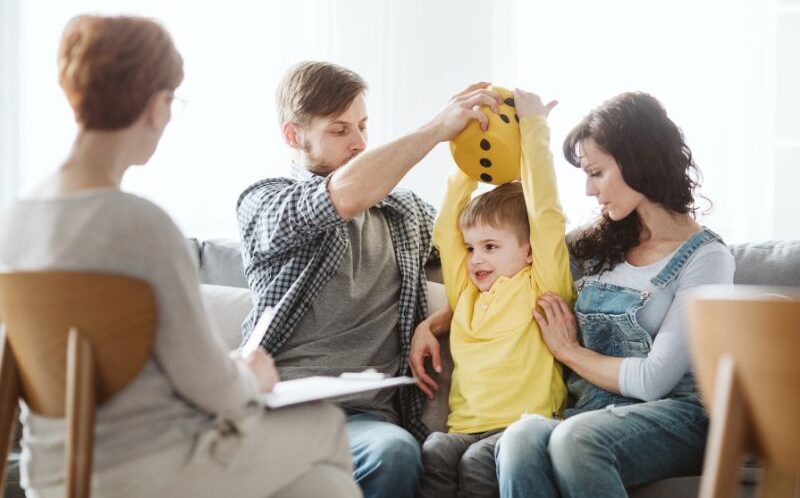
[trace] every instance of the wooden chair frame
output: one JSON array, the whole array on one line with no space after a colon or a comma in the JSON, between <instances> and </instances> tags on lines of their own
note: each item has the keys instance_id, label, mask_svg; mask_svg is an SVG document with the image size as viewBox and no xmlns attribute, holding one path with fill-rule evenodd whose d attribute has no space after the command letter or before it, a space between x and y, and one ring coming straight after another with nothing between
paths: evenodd
<instances>
[{"instance_id":1,"label":"wooden chair frame","mask_svg":"<svg viewBox=\"0 0 800 498\"><path fill-rule=\"evenodd\" d=\"M35 414L66 418L65 462L67 498L90 497L93 456L95 408L121 390L136 377L149 357L156 330L156 308L154 294L146 282L126 276L79 272L0 272L0 320L2 324L0 335L0 447L8 449L13 438L18 412L18 399L22 399ZM8 453L0 450L1 488L5 481L4 471Z\"/></svg>"}]
</instances>

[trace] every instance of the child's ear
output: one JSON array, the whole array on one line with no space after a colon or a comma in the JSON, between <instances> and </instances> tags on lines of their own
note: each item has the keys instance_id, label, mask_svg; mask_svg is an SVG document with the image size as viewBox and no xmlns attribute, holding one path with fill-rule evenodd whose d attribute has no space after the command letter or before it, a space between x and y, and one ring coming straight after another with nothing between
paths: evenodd
<instances>
[{"instance_id":1,"label":"child's ear","mask_svg":"<svg viewBox=\"0 0 800 498\"><path fill-rule=\"evenodd\" d=\"M530 243L527 243L527 250L526 263L530 265L531 263L532 265L532 249Z\"/></svg>"}]
</instances>

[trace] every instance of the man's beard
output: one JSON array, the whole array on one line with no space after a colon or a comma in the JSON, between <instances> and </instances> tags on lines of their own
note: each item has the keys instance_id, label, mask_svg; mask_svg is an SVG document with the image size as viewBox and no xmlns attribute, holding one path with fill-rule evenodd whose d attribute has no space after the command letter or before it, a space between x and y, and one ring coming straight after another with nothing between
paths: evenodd
<instances>
[{"instance_id":1,"label":"man's beard","mask_svg":"<svg viewBox=\"0 0 800 498\"><path fill-rule=\"evenodd\" d=\"M302 144L302 149L306 156L306 169L314 174L325 177L346 164L359 154L356 153L352 155L339 165L334 165L324 159L318 157L312 153L310 142L304 141Z\"/></svg>"}]
</instances>

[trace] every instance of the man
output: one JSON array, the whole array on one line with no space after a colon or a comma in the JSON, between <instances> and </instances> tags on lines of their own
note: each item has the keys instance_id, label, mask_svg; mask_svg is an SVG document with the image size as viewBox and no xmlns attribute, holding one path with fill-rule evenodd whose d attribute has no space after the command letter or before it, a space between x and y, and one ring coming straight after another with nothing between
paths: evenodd
<instances>
[{"instance_id":1,"label":"man","mask_svg":"<svg viewBox=\"0 0 800 498\"><path fill-rule=\"evenodd\" d=\"M424 266L432 252L433 208L408 190L393 190L404 175L438 143L453 138L474 118L487 127L487 119L476 107L482 104L497 108L499 96L479 82L454 97L441 113L413 133L365 153L367 139L366 84L362 78L348 69L325 62L303 62L289 69L276 94L280 126L286 143L294 150L291 178L268 178L248 187L238 200L237 209L246 275L257 304L242 327L247 337L266 307L274 307L274 316L261 345L274 355L282 379L319 375L333 375L372 368L390 376L406 374L412 330L427 315ZM375 391L343 398L340 404L347 414L347 428L355 467L354 476L367 497L388 496L413 497L421 471L420 442L428 431L421 421L422 402L420 390L411 386L398 389Z\"/></svg>"}]
</instances>

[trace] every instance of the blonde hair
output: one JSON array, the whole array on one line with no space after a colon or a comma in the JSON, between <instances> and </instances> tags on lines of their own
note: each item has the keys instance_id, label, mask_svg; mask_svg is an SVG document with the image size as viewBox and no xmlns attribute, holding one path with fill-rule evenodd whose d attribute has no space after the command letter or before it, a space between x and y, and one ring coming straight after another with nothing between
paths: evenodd
<instances>
[{"instance_id":1,"label":"blonde hair","mask_svg":"<svg viewBox=\"0 0 800 498\"><path fill-rule=\"evenodd\" d=\"M462 229L473 227L478 224L487 224L495 228L509 229L516 234L521 245L530 239L530 226L523 192L521 184L517 182L511 182L499 186L490 191L476 197L470 201L461 213L459 221Z\"/></svg>"},{"instance_id":2,"label":"blonde hair","mask_svg":"<svg viewBox=\"0 0 800 498\"><path fill-rule=\"evenodd\" d=\"M364 93L368 85L357 73L336 64L318 61L307 61L296 64L289 69L279 85L276 94L276 101L279 125L289 121L301 126L307 125L313 117L322 117L335 116L344 112L356 97Z\"/></svg>"},{"instance_id":3,"label":"blonde hair","mask_svg":"<svg viewBox=\"0 0 800 498\"><path fill-rule=\"evenodd\" d=\"M73 110L77 123L86 129L115 130L127 127L139 117L154 94L161 90L174 90L183 80L183 61L167 31L155 21L143 17L80 15L69 21L62 35L58 53L59 82Z\"/></svg>"}]
</instances>

